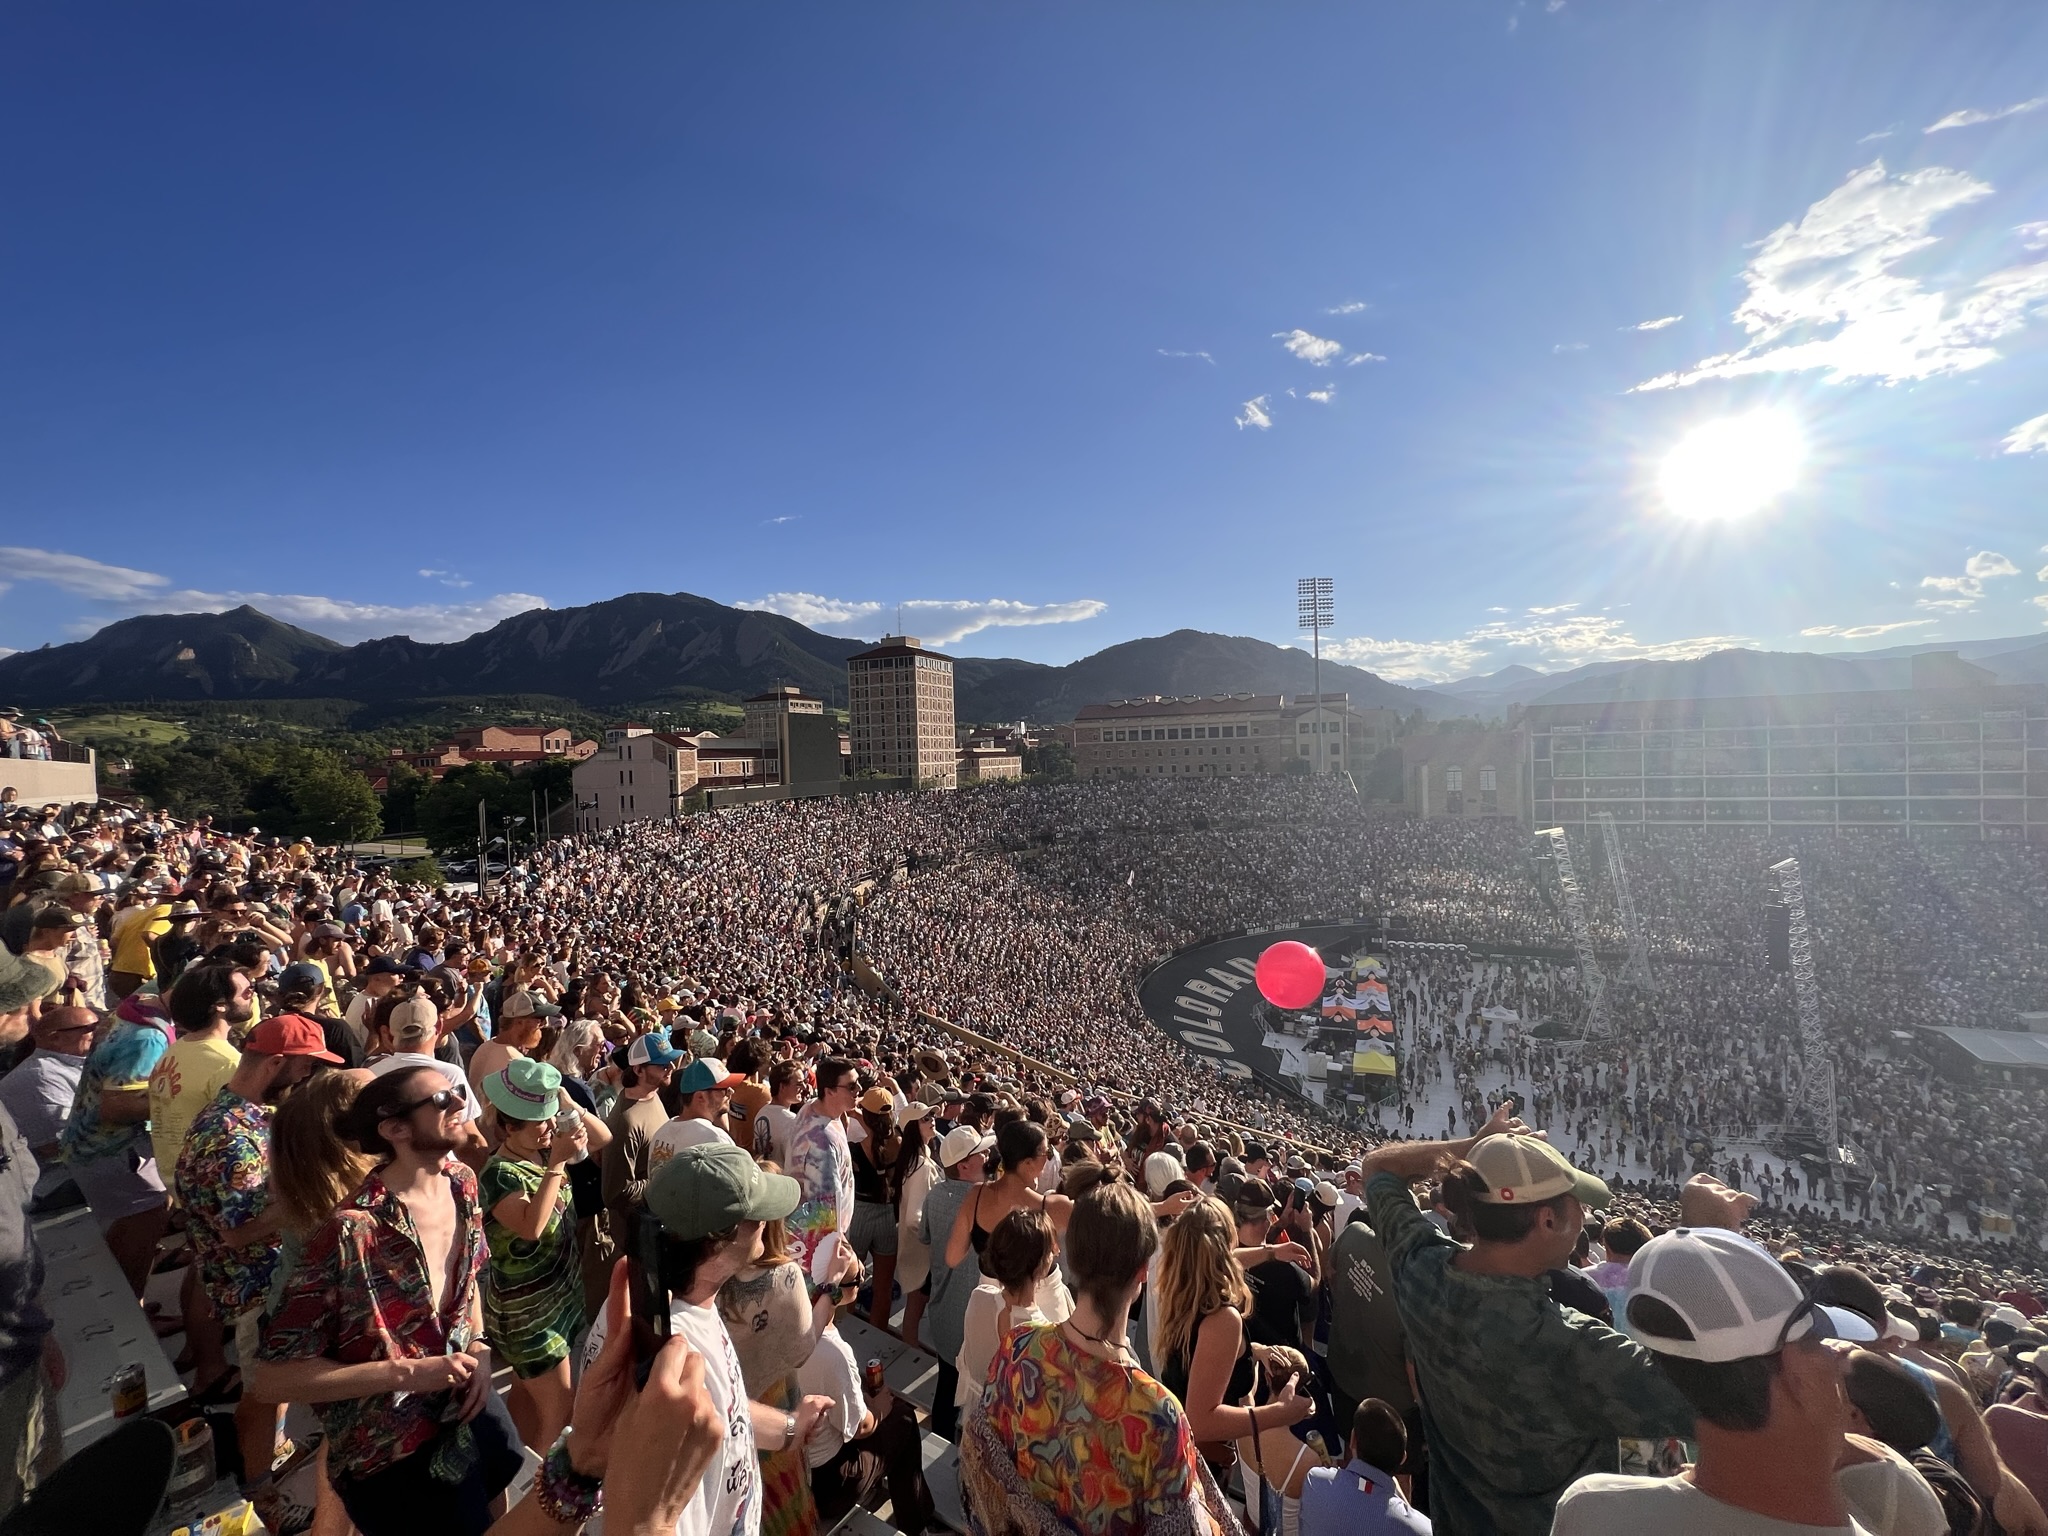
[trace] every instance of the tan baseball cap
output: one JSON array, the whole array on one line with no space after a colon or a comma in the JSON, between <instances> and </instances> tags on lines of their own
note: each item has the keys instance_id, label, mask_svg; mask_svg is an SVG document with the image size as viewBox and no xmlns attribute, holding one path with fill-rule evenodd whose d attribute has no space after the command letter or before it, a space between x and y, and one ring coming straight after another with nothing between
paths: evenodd
<instances>
[{"instance_id":1,"label":"tan baseball cap","mask_svg":"<svg viewBox=\"0 0 2048 1536\"><path fill-rule=\"evenodd\" d=\"M1487 1137L1473 1146L1466 1160L1484 1177L1488 1190L1481 1201L1501 1205L1539 1203L1567 1193L1575 1194L1588 1208L1599 1209L1611 1203L1611 1192L1601 1179L1577 1169L1546 1141L1533 1136L1509 1133Z\"/></svg>"}]
</instances>

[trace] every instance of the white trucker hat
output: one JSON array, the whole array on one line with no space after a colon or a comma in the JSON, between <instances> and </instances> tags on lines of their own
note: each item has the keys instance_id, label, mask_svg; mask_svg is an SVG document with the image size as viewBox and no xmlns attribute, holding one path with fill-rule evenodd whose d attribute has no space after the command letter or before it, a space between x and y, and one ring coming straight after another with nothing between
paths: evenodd
<instances>
[{"instance_id":1,"label":"white trucker hat","mask_svg":"<svg viewBox=\"0 0 2048 1536\"><path fill-rule=\"evenodd\" d=\"M1834 1334L1821 1308L1811 1302L1794 1277L1774 1257L1750 1239L1721 1228L1679 1228L1652 1239L1630 1259L1626 1301L1648 1296L1673 1309L1694 1336L1686 1340L1660 1337L1632 1321L1631 1334L1649 1350L1677 1357L1715 1363L1770 1356L1789 1342Z\"/></svg>"}]
</instances>

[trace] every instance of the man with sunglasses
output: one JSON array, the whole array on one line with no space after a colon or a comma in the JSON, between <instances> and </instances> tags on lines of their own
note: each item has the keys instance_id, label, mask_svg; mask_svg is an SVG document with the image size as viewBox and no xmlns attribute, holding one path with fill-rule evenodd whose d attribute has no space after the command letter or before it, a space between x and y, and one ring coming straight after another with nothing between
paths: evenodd
<instances>
[{"instance_id":1,"label":"man with sunglasses","mask_svg":"<svg viewBox=\"0 0 2048 1536\"><path fill-rule=\"evenodd\" d=\"M518 1433L492 1385L478 1283L487 1258L476 1176L453 1155L466 1141L467 1093L429 1066L390 1071L366 1085L335 1129L381 1161L332 1219L311 1235L264 1332L248 1394L261 1401L314 1404L327 1436L329 1475L352 1523L366 1536L432 1531L448 1536L479 1536L491 1523L490 1506L522 1464Z\"/></svg>"},{"instance_id":2,"label":"man with sunglasses","mask_svg":"<svg viewBox=\"0 0 2048 1536\"><path fill-rule=\"evenodd\" d=\"M1844 1440L1849 1416L1842 1386L1845 1355L1830 1343L1837 1313L1812 1301L1777 1260L1752 1241L1724 1228L1680 1228L1651 1240L1631 1258L1625 1312L1632 1331L1696 1412L1697 1462L1675 1478L1591 1475L1567 1490L1556 1511L1555 1536L1638 1536L1646 1530L1672 1536L1764 1536L1793 1529L1851 1533L1945 1530L1948 1526L1929 1487L1901 1458L1871 1440Z\"/></svg>"},{"instance_id":3,"label":"man with sunglasses","mask_svg":"<svg viewBox=\"0 0 2048 1536\"><path fill-rule=\"evenodd\" d=\"M62 1163L59 1139L77 1092L97 1026L97 1017L88 1007L68 1004L45 1007L30 1029L35 1047L30 1055L0 1079L0 1104L16 1123L45 1173L37 1192L39 1196L70 1179Z\"/></svg>"}]
</instances>

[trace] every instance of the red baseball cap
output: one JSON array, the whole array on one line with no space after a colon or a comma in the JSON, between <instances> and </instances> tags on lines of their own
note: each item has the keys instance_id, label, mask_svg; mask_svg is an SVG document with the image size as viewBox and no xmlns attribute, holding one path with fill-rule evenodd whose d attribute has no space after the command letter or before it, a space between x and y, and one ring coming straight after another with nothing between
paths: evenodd
<instances>
[{"instance_id":1,"label":"red baseball cap","mask_svg":"<svg viewBox=\"0 0 2048 1536\"><path fill-rule=\"evenodd\" d=\"M334 1064L344 1064L344 1058L327 1050L324 1032L318 1023L303 1015L286 1013L263 1020L246 1038L245 1049L260 1055L306 1056Z\"/></svg>"}]
</instances>

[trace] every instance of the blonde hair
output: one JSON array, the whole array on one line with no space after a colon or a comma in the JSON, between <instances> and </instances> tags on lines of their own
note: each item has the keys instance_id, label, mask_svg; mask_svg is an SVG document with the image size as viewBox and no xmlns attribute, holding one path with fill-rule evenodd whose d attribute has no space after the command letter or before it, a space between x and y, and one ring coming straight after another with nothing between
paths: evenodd
<instances>
[{"instance_id":1,"label":"blonde hair","mask_svg":"<svg viewBox=\"0 0 2048 1536\"><path fill-rule=\"evenodd\" d=\"M1192 1358L1194 1334L1203 1318L1226 1306L1242 1312L1250 1306L1251 1292L1241 1265L1235 1257L1236 1225L1230 1209L1213 1197L1204 1197L1181 1214L1165 1232L1158 1275L1159 1358Z\"/></svg>"},{"instance_id":2,"label":"blonde hair","mask_svg":"<svg viewBox=\"0 0 2048 1536\"><path fill-rule=\"evenodd\" d=\"M352 1071L319 1071L296 1088L277 1109L272 1125L269 1177L269 1193L280 1209L284 1227L296 1235L304 1237L324 1224L376 1166L378 1161L341 1137L336 1128L354 1104L368 1074Z\"/></svg>"}]
</instances>

